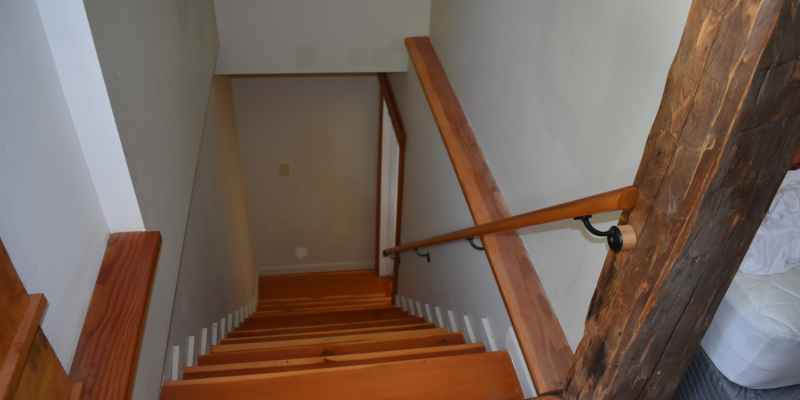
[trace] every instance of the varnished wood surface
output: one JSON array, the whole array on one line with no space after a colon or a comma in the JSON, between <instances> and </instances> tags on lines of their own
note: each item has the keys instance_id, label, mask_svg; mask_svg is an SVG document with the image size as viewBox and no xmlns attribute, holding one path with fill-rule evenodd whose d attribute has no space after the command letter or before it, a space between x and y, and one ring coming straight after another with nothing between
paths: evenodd
<instances>
[{"instance_id":1,"label":"varnished wood surface","mask_svg":"<svg viewBox=\"0 0 800 400\"><path fill-rule=\"evenodd\" d=\"M49 342L42 331L38 329L27 357L27 362L22 372L19 383L13 398L20 400L41 400L70 399L74 392L75 384L66 373Z\"/></svg>"},{"instance_id":2,"label":"varnished wood surface","mask_svg":"<svg viewBox=\"0 0 800 400\"><path fill-rule=\"evenodd\" d=\"M216 352L200 357L198 365L205 365L290 359L339 355L419 348L464 344L464 339L461 334L447 333L437 333L424 336L406 337L392 337L376 338L364 340L329 343L322 343L285 347L278 347L240 351Z\"/></svg>"},{"instance_id":3,"label":"varnished wood surface","mask_svg":"<svg viewBox=\"0 0 800 400\"><path fill-rule=\"evenodd\" d=\"M314 313L295 315L271 316L260 318L251 318L247 320L240 326L243 330L264 329L294 327L337 323L364 322L373 320L397 318L408 317L400 308L379 308L381 309L339 311Z\"/></svg>"},{"instance_id":4,"label":"varnished wood surface","mask_svg":"<svg viewBox=\"0 0 800 400\"><path fill-rule=\"evenodd\" d=\"M262 276L259 280L259 296L261 301L271 301L276 299L307 298L321 298L333 296L354 296L377 295L389 296L392 292L389 284L375 275L373 270L357 270L355 271L341 271L325 273L310 273L272 276Z\"/></svg>"},{"instance_id":5,"label":"varnished wood surface","mask_svg":"<svg viewBox=\"0 0 800 400\"><path fill-rule=\"evenodd\" d=\"M19 381L26 366L33 343L38 331L48 303L42 294L33 294L20 302L26 308L19 321L8 321L8 330L15 332L14 337L8 348L3 351L2 365L0 366L0 399L10 399L12 394L17 391Z\"/></svg>"},{"instance_id":6,"label":"varnished wood surface","mask_svg":"<svg viewBox=\"0 0 800 400\"><path fill-rule=\"evenodd\" d=\"M413 242L408 243L392 248L383 250L385 254L396 254L406 251L433 246L474 237L479 237L490 234L515 230L562 220L570 220L577 217L597 214L606 212L630 210L636 203L638 192L635 187L627 187L581 199L517 215L491 222Z\"/></svg>"},{"instance_id":7,"label":"varnished wood surface","mask_svg":"<svg viewBox=\"0 0 800 400\"><path fill-rule=\"evenodd\" d=\"M39 326L43 317L47 304L45 297L40 294L29 295L20 279L1 240L0 243L0 318L3 322L3 329L0 329L0 399L5 400L19 399L32 400L46 400L68 398L74 391L75 383L68 378L54 351Z\"/></svg>"},{"instance_id":8,"label":"varnished wood surface","mask_svg":"<svg viewBox=\"0 0 800 400\"><path fill-rule=\"evenodd\" d=\"M411 330L428 329L436 328L432 323L418 323L417 324L397 325L378 327L333 330L314 332L277 335L263 336L229 337L224 339L221 344L231 344L276 341L306 339L341 336L366 333L372 333L391 332Z\"/></svg>"},{"instance_id":9,"label":"varnished wood surface","mask_svg":"<svg viewBox=\"0 0 800 400\"><path fill-rule=\"evenodd\" d=\"M493 271L538 393L549 393L563 389L566 380L572 354L563 330L552 308L523 243L515 231L488 235L482 237L488 259ZM406 38L406 45L432 113L439 130L475 223L483 224L507 218L510 214L502 194L497 186L480 148L474 133L429 38L425 37Z\"/></svg>"},{"instance_id":10,"label":"varnished wood surface","mask_svg":"<svg viewBox=\"0 0 800 400\"><path fill-rule=\"evenodd\" d=\"M328 331L345 329L353 329L377 327L388 327L394 325L400 325L425 323L424 319L417 317L406 316L397 318L379 319L357 322L332 323L328 324L299 326L286 328L256 329L249 330L241 329L237 329L230 333L229 338L237 338L255 336L280 335L310 333L322 331Z\"/></svg>"},{"instance_id":11,"label":"varnished wood surface","mask_svg":"<svg viewBox=\"0 0 800 400\"><path fill-rule=\"evenodd\" d=\"M288 400L305 399L329 400L370 398L376 400L424 399L493 400L519 400L523 398L513 369L507 354L496 352L455 356L315 370L180 381L166 384L162 392L161 400L176 400L193 399L197 400L254 399ZM397 384L402 381L409 384Z\"/></svg>"},{"instance_id":12,"label":"varnished wood surface","mask_svg":"<svg viewBox=\"0 0 800 400\"><path fill-rule=\"evenodd\" d=\"M145 321L161 243L160 233L156 232L113 233L109 239L107 249L103 259L73 362L70 375L73 379L83 383L82 400L127 399L131 396Z\"/></svg>"},{"instance_id":13,"label":"varnished wood surface","mask_svg":"<svg viewBox=\"0 0 800 400\"><path fill-rule=\"evenodd\" d=\"M800 14L797 0L756 0L738 1L694 0L666 86L663 98L649 137L635 182L640 194L638 205L621 218L639 232L639 245L629 253L608 254L587 318L585 334L576 353L573 375L563 396L567 399L671 399L774 196L800 143Z\"/></svg>"},{"instance_id":14,"label":"varnished wood surface","mask_svg":"<svg viewBox=\"0 0 800 400\"><path fill-rule=\"evenodd\" d=\"M303 358L272 361L227 364L192 367L184 370L184 379L192 379L265 373L283 372L312 369L329 368L416 359L449 356L484 352L484 347L480 344L456 345L387 351L334 356Z\"/></svg>"},{"instance_id":15,"label":"varnished wood surface","mask_svg":"<svg viewBox=\"0 0 800 400\"><path fill-rule=\"evenodd\" d=\"M323 300L299 301L274 303L259 303L257 311L293 311L299 309L306 309L316 307L352 306L366 304L391 304L392 300L389 296L367 297L359 299Z\"/></svg>"},{"instance_id":16,"label":"varnished wood surface","mask_svg":"<svg viewBox=\"0 0 800 400\"><path fill-rule=\"evenodd\" d=\"M298 316L332 312L359 311L366 310L390 310L396 308L388 302L379 302L377 303L371 303L356 305L317 306L296 308L297 309L275 309L263 311L258 311L250 317L256 319L275 317L281 317Z\"/></svg>"},{"instance_id":17,"label":"varnished wood surface","mask_svg":"<svg viewBox=\"0 0 800 400\"><path fill-rule=\"evenodd\" d=\"M213 346L211 354L230 352L237 352L258 350L314 346L338 343L369 342L398 339L405 339L444 335L449 333L447 330L438 328L420 330L384 332L378 333L367 333L338 336L331 336L319 338L309 338L288 340L233 344L224 344Z\"/></svg>"}]
</instances>

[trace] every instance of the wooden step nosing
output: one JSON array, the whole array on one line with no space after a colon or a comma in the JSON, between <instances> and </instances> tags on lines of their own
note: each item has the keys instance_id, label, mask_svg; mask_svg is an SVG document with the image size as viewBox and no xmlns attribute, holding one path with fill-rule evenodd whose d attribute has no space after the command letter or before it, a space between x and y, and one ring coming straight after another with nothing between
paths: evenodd
<instances>
[{"instance_id":1,"label":"wooden step nosing","mask_svg":"<svg viewBox=\"0 0 800 400\"><path fill-rule=\"evenodd\" d=\"M224 339L221 344L233 344L259 342L290 340L319 337L329 337L344 336L350 334L388 332L398 332L411 330L432 329L436 327L433 323L419 323L403 325L394 325L375 327L345 330L346 329L294 334L270 335L242 337L228 337Z\"/></svg>"},{"instance_id":2,"label":"wooden step nosing","mask_svg":"<svg viewBox=\"0 0 800 400\"><path fill-rule=\"evenodd\" d=\"M320 345L369 341L376 341L394 338L405 338L409 339L443 335L451 333L443 328L433 328L411 331L371 333L321 338L291 340L275 342L249 343L245 344L219 345L213 346L211 350L211 354L231 352L243 352L257 350L269 350L286 349Z\"/></svg>"},{"instance_id":3,"label":"wooden step nosing","mask_svg":"<svg viewBox=\"0 0 800 400\"><path fill-rule=\"evenodd\" d=\"M248 362L231 364L219 364L191 367L184 370L184 379L198 379L193 376L205 374L222 374L227 373L231 375L286 372L279 369L302 369L306 370L328 368L338 368L353 365L348 363L372 364L416 359L448 356L484 352L486 348L481 344L462 344L456 345L438 346L385 351L292 359ZM268 369L274 369L277 371L263 371Z\"/></svg>"}]
</instances>

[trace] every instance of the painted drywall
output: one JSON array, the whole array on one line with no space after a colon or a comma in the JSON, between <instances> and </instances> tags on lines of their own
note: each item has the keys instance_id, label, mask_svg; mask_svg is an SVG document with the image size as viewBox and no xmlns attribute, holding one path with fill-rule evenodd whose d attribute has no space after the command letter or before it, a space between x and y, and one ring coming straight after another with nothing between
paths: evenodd
<instances>
[{"instance_id":1,"label":"painted drywall","mask_svg":"<svg viewBox=\"0 0 800 400\"><path fill-rule=\"evenodd\" d=\"M375 76L341 76L335 77L234 78L234 96L236 124L239 129L242 155L247 183L251 222L250 227L256 263L262 273L313 270L351 269L355 267L370 267L374 262L378 130L379 118L379 90Z\"/></svg>"},{"instance_id":2,"label":"painted drywall","mask_svg":"<svg viewBox=\"0 0 800 400\"><path fill-rule=\"evenodd\" d=\"M111 107L90 29L83 0L36 0L59 75L61 84L91 177L109 228L111 232L136 231L143 230L144 225Z\"/></svg>"},{"instance_id":3,"label":"painted drywall","mask_svg":"<svg viewBox=\"0 0 800 400\"><path fill-rule=\"evenodd\" d=\"M238 133L234 124L231 81L226 77L216 77L212 86L192 197L170 332L170 344L184 346L187 337L196 336L198 346L202 328L208 327L223 316L256 298L257 294L257 277L249 235L249 223L244 174L241 164Z\"/></svg>"},{"instance_id":4,"label":"painted drywall","mask_svg":"<svg viewBox=\"0 0 800 400\"><path fill-rule=\"evenodd\" d=\"M351 72L406 71L407 63L403 43L404 37L428 34L430 0L295 0L291 1L277 0L215 0L220 42L220 55L217 71L222 74L335 73Z\"/></svg>"},{"instance_id":5,"label":"painted drywall","mask_svg":"<svg viewBox=\"0 0 800 400\"><path fill-rule=\"evenodd\" d=\"M216 55L217 44L213 5L212 0L147 0L134 2L121 0L86 0L85 5L104 78L146 229L160 231L163 239L144 335L134 391L134 399L153 399L158 397L171 318L171 314L193 183Z\"/></svg>"},{"instance_id":6,"label":"painted drywall","mask_svg":"<svg viewBox=\"0 0 800 400\"><path fill-rule=\"evenodd\" d=\"M0 133L0 187L4 188L0 200L0 236L27 290L32 293L44 293L50 304L43 323L44 331L65 368L69 369L104 252L109 229L88 168L83 156L81 145L59 77L58 71L36 2L24 0L12 0L0 2L0 93L0 120L3 124Z\"/></svg>"},{"instance_id":7,"label":"painted drywall","mask_svg":"<svg viewBox=\"0 0 800 400\"><path fill-rule=\"evenodd\" d=\"M661 96L667 72L678 45L689 6L689 0L667 2L623 0L598 2L570 1L525 1L433 0L430 36L476 133L491 170L513 213L519 213L631 184ZM409 136L408 140L402 238L405 242L472 225L466 204L414 72L391 75ZM585 315L607 249L601 241L587 237L576 223L569 221L522 232L522 237L573 349L582 336ZM461 312L467 310L489 316L498 332L504 332L509 321L485 256L462 242L433 248L431 265L412 255L402 257L399 293ZM617 217L612 214L596 217L606 226Z\"/></svg>"}]
</instances>

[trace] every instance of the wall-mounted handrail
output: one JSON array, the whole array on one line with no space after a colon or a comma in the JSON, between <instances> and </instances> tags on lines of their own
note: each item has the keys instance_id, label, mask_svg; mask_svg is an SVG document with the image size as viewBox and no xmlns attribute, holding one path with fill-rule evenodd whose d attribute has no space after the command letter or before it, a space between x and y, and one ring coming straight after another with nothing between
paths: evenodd
<instances>
[{"instance_id":1,"label":"wall-mounted handrail","mask_svg":"<svg viewBox=\"0 0 800 400\"><path fill-rule=\"evenodd\" d=\"M563 220L567 220L606 212L630 210L635 206L639 191L634 187L630 186L577 200L525 213L488 223L482 224L429 238L400 245L383 251L383 256L389 256L416 249L429 247L459 240L467 240L471 238L490 234L509 231ZM628 243L635 242L635 238L628 237Z\"/></svg>"}]
</instances>

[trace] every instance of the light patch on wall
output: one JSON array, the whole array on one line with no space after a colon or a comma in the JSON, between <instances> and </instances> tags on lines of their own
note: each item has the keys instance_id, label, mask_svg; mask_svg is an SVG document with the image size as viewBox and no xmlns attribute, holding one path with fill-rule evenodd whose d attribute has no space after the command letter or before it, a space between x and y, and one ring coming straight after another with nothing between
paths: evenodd
<instances>
[{"instance_id":1,"label":"light patch on wall","mask_svg":"<svg viewBox=\"0 0 800 400\"><path fill-rule=\"evenodd\" d=\"M299 260L301 260L307 257L309 253L307 248L305 247L297 246L299 247L295 247L295 257Z\"/></svg>"}]
</instances>

